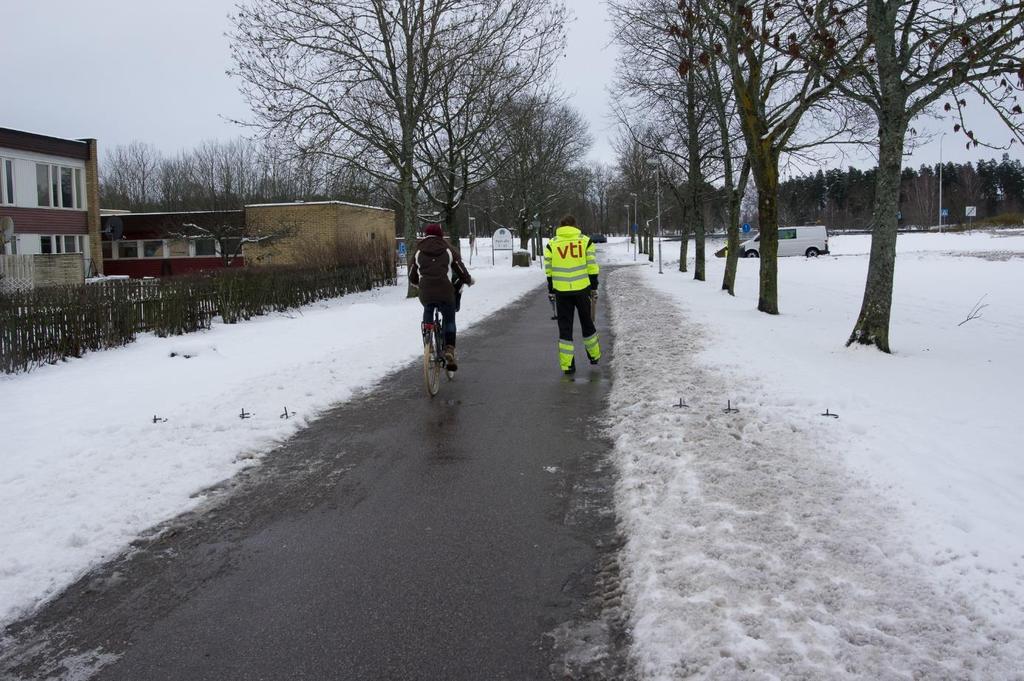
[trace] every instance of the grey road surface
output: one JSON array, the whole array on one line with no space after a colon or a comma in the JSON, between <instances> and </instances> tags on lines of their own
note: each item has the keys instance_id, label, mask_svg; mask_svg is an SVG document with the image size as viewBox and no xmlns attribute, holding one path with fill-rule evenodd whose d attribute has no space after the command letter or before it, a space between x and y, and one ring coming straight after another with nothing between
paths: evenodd
<instances>
[{"instance_id":1,"label":"grey road surface","mask_svg":"<svg viewBox=\"0 0 1024 681\"><path fill-rule=\"evenodd\" d=\"M126 554L90 574L30 620L8 628L0 661L1 678L55 678L108 681L309 679L458 680L620 678L622 673L621 636L607 606L615 589L615 535L608 450L597 426L609 389L612 340L606 323L599 324L606 356L601 367L589 367L577 341L581 369L574 381L563 378L557 370L556 329L541 289L460 338L461 371L434 399L426 397L419 364L396 371L371 391L335 409L237 479L211 491L205 507L156 529ZM473 305L471 289L463 304Z\"/></svg>"}]
</instances>

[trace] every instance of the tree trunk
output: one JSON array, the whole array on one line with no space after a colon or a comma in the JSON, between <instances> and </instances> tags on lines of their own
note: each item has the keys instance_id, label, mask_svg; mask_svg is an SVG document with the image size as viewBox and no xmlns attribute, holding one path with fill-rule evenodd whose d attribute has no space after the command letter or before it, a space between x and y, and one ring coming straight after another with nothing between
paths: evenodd
<instances>
[{"instance_id":1,"label":"tree trunk","mask_svg":"<svg viewBox=\"0 0 1024 681\"><path fill-rule=\"evenodd\" d=\"M734 186L732 180L732 167L730 158L727 171L726 189L728 198L727 215L727 249L726 264L722 287L731 295L735 296L735 279L740 255L740 226L742 199L745 193L749 174L749 162L744 160L741 171L738 186Z\"/></svg>"},{"instance_id":2,"label":"tree trunk","mask_svg":"<svg viewBox=\"0 0 1024 681\"><path fill-rule=\"evenodd\" d=\"M694 280L706 281L705 264L705 234L704 213L702 205L703 177L701 168L700 149L701 137L696 112L696 88L695 84L696 70L692 68L688 73L686 83L686 93L688 105L686 111L687 137L689 206L692 217L692 222L695 239L695 257ZM693 50L691 42L690 59L694 58Z\"/></svg>"},{"instance_id":3,"label":"tree trunk","mask_svg":"<svg viewBox=\"0 0 1024 681\"><path fill-rule=\"evenodd\" d=\"M680 256L679 269L680 272L684 273L688 272L688 245L690 233L689 227L687 222L684 222L681 231Z\"/></svg>"},{"instance_id":4,"label":"tree trunk","mask_svg":"<svg viewBox=\"0 0 1024 681\"><path fill-rule=\"evenodd\" d=\"M417 226L415 196L412 177L411 162L402 169L399 185L401 203L404 240L406 250L407 268L412 264L414 255L417 233ZM407 287L407 298L415 297L417 292L415 287L410 282Z\"/></svg>"},{"instance_id":5,"label":"tree trunk","mask_svg":"<svg viewBox=\"0 0 1024 681\"><path fill-rule=\"evenodd\" d=\"M648 258L649 262L654 262L654 236L653 232L649 232L647 236L648 243L647 248Z\"/></svg>"},{"instance_id":6,"label":"tree trunk","mask_svg":"<svg viewBox=\"0 0 1024 681\"><path fill-rule=\"evenodd\" d=\"M779 314L777 281L778 261L778 219L777 206L778 184L777 165L768 169L758 187L759 225L759 245L760 265L758 310L770 314Z\"/></svg>"},{"instance_id":7,"label":"tree trunk","mask_svg":"<svg viewBox=\"0 0 1024 681\"><path fill-rule=\"evenodd\" d=\"M879 163L876 175L876 187L872 218L872 230L871 249L866 284L861 310L854 328L847 342L848 346L854 343L873 345L883 352L890 353L889 334L892 300L898 219L904 140L906 127L904 107L889 107L892 114L887 121L880 124L879 135Z\"/></svg>"},{"instance_id":8,"label":"tree trunk","mask_svg":"<svg viewBox=\"0 0 1024 681\"><path fill-rule=\"evenodd\" d=\"M727 247L725 270L723 278L722 289L726 291L731 295L735 296L735 280L739 257L740 239L739 214L740 202L735 197L736 192L731 189L727 214Z\"/></svg>"}]
</instances>

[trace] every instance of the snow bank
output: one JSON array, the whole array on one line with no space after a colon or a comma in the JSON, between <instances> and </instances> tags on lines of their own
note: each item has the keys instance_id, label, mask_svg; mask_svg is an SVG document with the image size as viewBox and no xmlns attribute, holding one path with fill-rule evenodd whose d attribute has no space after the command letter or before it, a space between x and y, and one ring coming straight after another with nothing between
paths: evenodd
<instances>
[{"instance_id":1,"label":"snow bank","mask_svg":"<svg viewBox=\"0 0 1024 681\"><path fill-rule=\"evenodd\" d=\"M629 278L611 292L618 344L612 411L635 417L618 419L612 426L623 471L620 508L630 541L627 557L637 659L647 677L664 679L743 672L830 678L955 677L1016 678L1024 664L1024 546L1019 538L1024 522L1024 437L1012 415L1022 395L1024 313L1017 293L1024 284L1024 245L1020 235L919 235L899 237L892 340L896 355L884 356L871 349L842 347L858 312L867 263L868 236L833 237L837 257L780 259L780 317L755 312L758 260L741 260L735 300L718 291L724 260L708 258L708 284L694 282L668 262L663 276L647 263L612 276ZM980 319L957 326L982 296L988 306ZM742 410L731 417L722 413L727 399ZM671 409L681 396L688 407ZM828 408L839 420L820 416Z\"/></svg>"},{"instance_id":2,"label":"snow bank","mask_svg":"<svg viewBox=\"0 0 1024 681\"><path fill-rule=\"evenodd\" d=\"M236 473L316 418L319 413L420 355L420 303L404 298L405 283L395 287L359 294L236 325L217 324L209 331L171 338L141 337L136 343L23 375L0 377L2 450L0 454L0 625L22 615L69 584L93 565L117 553L143 530L199 504L198 492ZM539 268L511 268L508 255L494 268L475 257L472 271L478 283L465 291L458 323L463 332L542 282ZM252 418L240 419L243 408ZM294 417L281 418L286 408Z\"/></svg>"}]
</instances>

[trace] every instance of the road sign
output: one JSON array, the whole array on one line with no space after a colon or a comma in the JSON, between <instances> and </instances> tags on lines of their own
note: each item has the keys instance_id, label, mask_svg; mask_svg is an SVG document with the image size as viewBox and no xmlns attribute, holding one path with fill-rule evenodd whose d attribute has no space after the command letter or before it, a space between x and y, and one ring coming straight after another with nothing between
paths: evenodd
<instances>
[{"instance_id":1,"label":"road sign","mask_svg":"<svg viewBox=\"0 0 1024 681\"><path fill-rule=\"evenodd\" d=\"M902 213L901 211L897 211L897 221L902 220Z\"/></svg>"},{"instance_id":2,"label":"road sign","mask_svg":"<svg viewBox=\"0 0 1024 681\"><path fill-rule=\"evenodd\" d=\"M507 228L498 228L493 234L492 240L493 246L493 250L513 250L513 240L512 233Z\"/></svg>"},{"instance_id":3,"label":"road sign","mask_svg":"<svg viewBox=\"0 0 1024 681\"><path fill-rule=\"evenodd\" d=\"M949 217L949 209L947 208L942 208L941 211L941 216L945 218L945 217Z\"/></svg>"},{"instance_id":4,"label":"road sign","mask_svg":"<svg viewBox=\"0 0 1024 681\"><path fill-rule=\"evenodd\" d=\"M407 251L406 246L404 241L400 241L398 245L398 254L400 259L405 259Z\"/></svg>"},{"instance_id":5,"label":"road sign","mask_svg":"<svg viewBox=\"0 0 1024 681\"><path fill-rule=\"evenodd\" d=\"M751 230L751 225L748 223L744 223L741 228L743 233L749 233Z\"/></svg>"},{"instance_id":6,"label":"road sign","mask_svg":"<svg viewBox=\"0 0 1024 681\"><path fill-rule=\"evenodd\" d=\"M637 233L638 231L638 226L635 222L631 225L631 229L633 233Z\"/></svg>"},{"instance_id":7,"label":"road sign","mask_svg":"<svg viewBox=\"0 0 1024 681\"><path fill-rule=\"evenodd\" d=\"M965 217L977 217L977 206L967 206L965 209Z\"/></svg>"}]
</instances>

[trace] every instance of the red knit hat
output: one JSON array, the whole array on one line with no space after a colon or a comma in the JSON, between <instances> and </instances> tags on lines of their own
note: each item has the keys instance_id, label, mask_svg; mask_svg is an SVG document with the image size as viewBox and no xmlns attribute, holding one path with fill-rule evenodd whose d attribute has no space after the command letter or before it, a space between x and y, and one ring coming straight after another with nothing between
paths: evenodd
<instances>
[{"instance_id":1,"label":"red knit hat","mask_svg":"<svg viewBox=\"0 0 1024 681\"><path fill-rule=\"evenodd\" d=\"M443 237L443 230L440 224L435 223L431 223L426 226L425 231L425 235L432 236Z\"/></svg>"}]
</instances>

